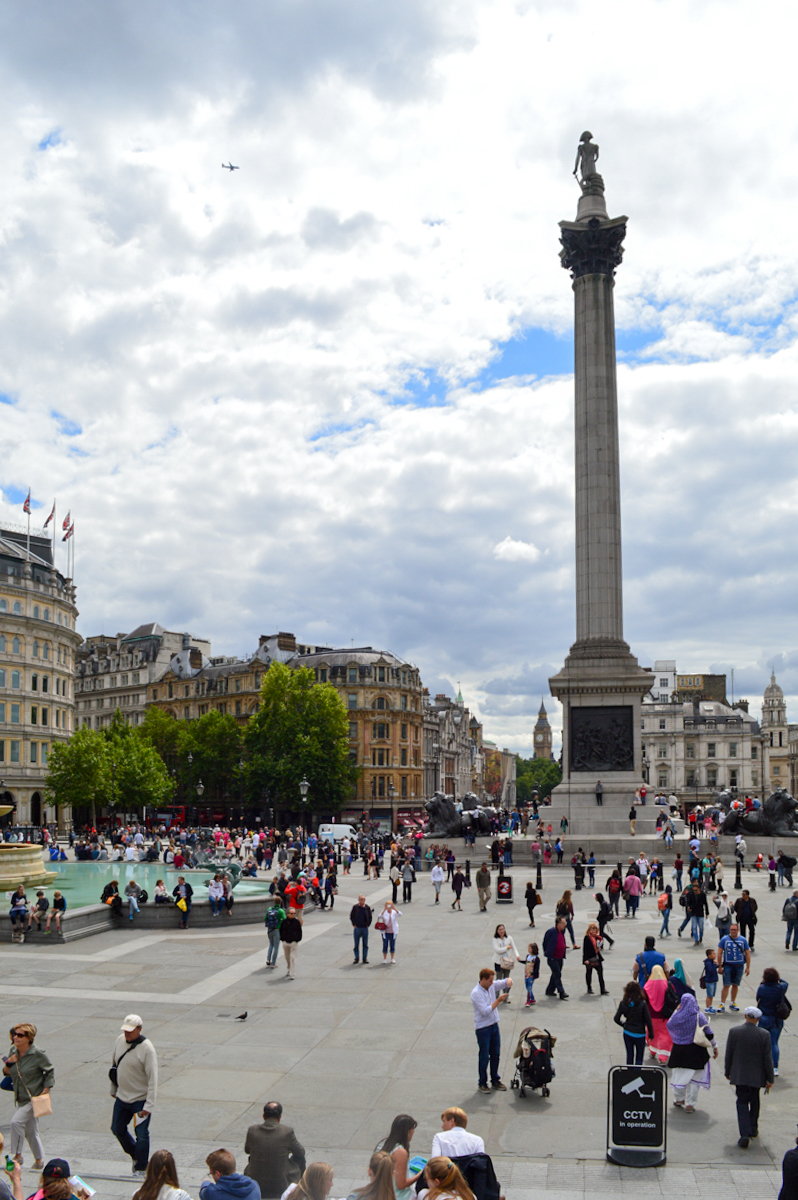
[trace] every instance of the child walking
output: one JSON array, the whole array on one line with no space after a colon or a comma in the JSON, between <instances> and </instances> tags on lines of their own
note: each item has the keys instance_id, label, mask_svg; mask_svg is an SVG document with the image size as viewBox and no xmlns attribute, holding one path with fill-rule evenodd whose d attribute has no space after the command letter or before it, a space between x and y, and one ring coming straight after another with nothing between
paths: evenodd
<instances>
[{"instance_id":1,"label":"child walking","mask_svg":"<svg viewBox=\"0 0 798 1200\"><path fill-rule=\"evenodd\" d=\"M699 985L706 990L706 998L705 1013L713 1014L717 1011L713 1006L713 1002L716 992L719 974L716 960L716 953L714 949L708 949L703 965L703 972Z\"/></svg>"},{"instance_id":2,"label":"child walking","mask_svg":"<svg viewBox=\"0 0 798 1200\"><path fill-rule=\"evenodd\" d=\"M530 1007L536 1003L533 993L534 981L539 977L540 969L540 961L538 947L537 943L531 943L528 947L528 952L525 963L525 983L527 995L525 1007Z\"/></svg>"}]
</instances>

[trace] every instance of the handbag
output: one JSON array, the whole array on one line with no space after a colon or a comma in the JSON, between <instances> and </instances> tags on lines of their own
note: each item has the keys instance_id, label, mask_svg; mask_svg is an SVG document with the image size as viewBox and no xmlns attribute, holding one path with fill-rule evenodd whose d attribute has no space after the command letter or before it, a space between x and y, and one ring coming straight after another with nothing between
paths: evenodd
<instances>
[{"instance_id":1,"label":"handbag","mask_svg":"<svg viewBox=\"0 0 798 1200\"><path fill-rule=\"evenodd\" d=\"M181 897L181 898L177 900L176 905L183 913L187 912L187 904L185 899Z\"/></svg>"},{"instance_id":2,"label":"handbag","mask_svg":"<svg viewBox=\"0 0 798 1200\"><path fill-rule=\"evenodd\" d=\"M20 1072L18 1072L19 1078L28 1093L29 1100L33 1114L35 1119L52 1114L52 1106L49 1093L33 1096L30 1092Z\"/></svg>"},{"instance_id":3,"label":"handbag","mask_svg":"<svg viewBox=\"0 0 798 1200\"><path fill-rule=\"evenodd\" d=\"M788 998L784 995L776 1008L775 1013L776 1018L782 1022L788 1019L792 1010L792 1005Z\"/></svg>"},{"instance_id":4,"label":"handbag","mask_svg":"<svg viewBox=\"0 0 798 1200\"><path fill-rule=\"evenodd\" d=\"M512 970L516 960L514 955L506 953L501 955L499 959L499 964L502 970Z\"/></svg>"},{"instance_id":5,"label":"handbag","mask_svg":"<svg viewBox=\"0 0 798 1200\"><path fill-rule=\"evenodd\" d=\"M384 932L387 930L387 925L383 920L379 919L374 924L375 931Z\"/></svg>"},{"instance_id":6,"label":"handbag","mask_svg":"<svg viewBox=\"0 0 798 1200\"><path fill-rule=\"evenodd\" d=\"M698 1017L696 1019L696 1029L693 1038L693 1044L706 1048L709 1040L705 1032L706 1028L701 1026Z\"/></svg>"}]
</instances>

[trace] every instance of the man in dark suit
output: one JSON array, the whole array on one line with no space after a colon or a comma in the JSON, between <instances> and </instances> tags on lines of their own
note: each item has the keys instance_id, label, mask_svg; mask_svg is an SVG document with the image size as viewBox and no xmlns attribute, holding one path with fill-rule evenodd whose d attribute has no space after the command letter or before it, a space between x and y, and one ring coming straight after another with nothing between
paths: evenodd
<instances>
[{"instance_id":1,"label":"man in dark suit","mask_svg":"<svg viewBox=\"0 0 798 1200\"><path fill-rule=\"evenodd\" d=\"M773 1085L774 1075L770 1035L768 1031L757 1025L763 1013L754 1006L748 1006L744 1011L745 1023L729 1030L725 1053L725 1076L736 1089L739 1136L738 1145L747 1149L750 1139L758 1136L758 1122L760 1107L760 1090L763 1086L767 1093Z\"/></svg>"},{"instance_id":2,"label":"man in dark suit","mask_svg":"<svg viewBox=\"0 0 798 1200\"><path fill-rule=\"evenodd\" d=\"M262 1200L277 1200L291 1183L297 1182L306 1166L305 1152L291 1127L281 1125L282 1105L277 1102L270 1102L265 1105L263 1112L263 1124L248 1127L244 1148L250 1159L243 1173L256 1181L260 1188Z\"/></svg>"},{"instance_id":3,"label":"man in dark suit","mask_svg":"<svg viewBox=\"0 0 798 1200\"><path fill-rule=\"evenodd\" d=\"M795 1146L788 1150L783 1159L782 1168L782 1186L777 1200L798 1200L798 1137Z\"/></svg>"}]
</instances>

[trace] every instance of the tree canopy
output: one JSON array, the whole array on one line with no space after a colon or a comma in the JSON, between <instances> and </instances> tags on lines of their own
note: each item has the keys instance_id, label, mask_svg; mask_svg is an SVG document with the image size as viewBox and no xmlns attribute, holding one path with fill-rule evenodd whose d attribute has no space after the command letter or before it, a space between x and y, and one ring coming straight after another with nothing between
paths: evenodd
<instances>
[{"instance_id":1,"label":"tree canopy","mask_svg":"<svg viewBox=\"0 0 798 1200\"><path fill-rule=\"evenodd\" d=\"M348 741L348 713L336 688L329 683L316 683L313 671L307 668L292 669L280 663L272 663L262 682L259 711L249 720L244 736L247 758L245 771L248 793L259 798L267 794L272 805L297 812L303 809L299 785L304 775L310 784L307 803L308 812L336 812L351 798L357 777L357 767L350 761Z\"/></svg>"},{"instance_id":2,"label":"tree canopy","mask_svg":"<svg viewBox=\"0 0 798 1200\"><path fill-rule=\"evenodd\" d=\"M527 759L518 756L516 766L516 791L517 799L521 802L531 801L534 786L538 788L540 799L549 796L554 788L561 782L562 773L558 764L548 759L537 758Z\"/></svg>"}]
</instances>

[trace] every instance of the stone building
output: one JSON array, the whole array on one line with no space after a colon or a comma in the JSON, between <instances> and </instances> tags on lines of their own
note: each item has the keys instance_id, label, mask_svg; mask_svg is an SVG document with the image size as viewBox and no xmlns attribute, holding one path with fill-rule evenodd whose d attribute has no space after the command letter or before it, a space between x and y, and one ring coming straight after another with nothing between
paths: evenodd
<instances>
[{"instance_id":1,"label":"stone building","mask_svg":"<svg viewBox=\"0 0 798 1200\"><path fill-rule=\"evenodd\" d=\"M548 720L547 711L542 700L534 730L534 758L543 759L549 761L553 760L553 737L551 725Z\"/></svg>"},{"instance_id":2,"label":"stone building","mask_svg":"<svg viewBox=\"0 0 798 1200\"><path fill-rule=\"evenodd\" d=\"M482 789L475 783L474 770L477 757L477 742L473 725L474 721L464 703L461 693L453 700L445 694L436 694L434 701L430 701L428 693L424 688L423 720L424 736L424 795L429 798L436 790L460 800L468 791L474 791L481 798Z\"/></svg>"},{"instance_id":3,"label":"stone building","mask_svg":"<svg viewBox=\"0 0 798 1200\"><path fill-rule=\"evenodd\" d=\"M792 775L790 756L789 730L783 689L777 684L775 674L771 673L770 684L766 687L763 698L761 728L764 741L765 769L764 777L768 794L781 786L791 789Z\"/></svg>"},{"instance_id":4,"label":"stone building","mask_svg":"<svg viewBox=\"0 0 798 1200\"><path fill-rule=\"evenodd\" d=\"M136 627L130 634L118 633L114 636L94 635L87 637L76 656L75 700L77 724L83 728L100 729L109 725L115 712L119 710L127 724L136 725L143 720L149 698L148 687L160 681L174 660L185 662L192 660L197 667L208 662L211 652L211 642L186 633L168 631L155 622Z\"/></svg>"},{"instance_id":5,"label":"stone building","mask_svg":"<svg viewBox=\"0 0 798 1200\"><path fill-rule=\"evenodd\" d=\"M8 524L0 530L0 777L0 802L17 806L5 822L39 824L57 817L44 801L48 758L52 745L67 740L74 727L75 708L73 679L76 652L82 640L76 629L76 592L72 581L53 568L52 542L44 531L32 533L28 554L26 529ZM60 824L68 824L71 814L63 809L56 814Z\"/></svg>"},{"instance_id":6,"label":"stone building","mask_svg":"<svg viewBox=\"0 0 798 1200\"><path fill-rule=\"evenodd\" d=\"M758 722L741 706L735 707L713 700L645 702L641 710L641 735L643 765L650 789L675 793L680 800L693 804L710 800L723 788L736 788L739 792L760 795L762 786L763 737Z\"/></svg>"}]
</instances>

